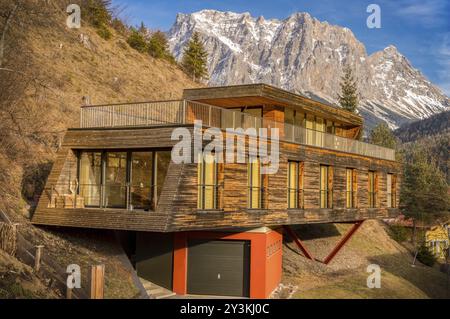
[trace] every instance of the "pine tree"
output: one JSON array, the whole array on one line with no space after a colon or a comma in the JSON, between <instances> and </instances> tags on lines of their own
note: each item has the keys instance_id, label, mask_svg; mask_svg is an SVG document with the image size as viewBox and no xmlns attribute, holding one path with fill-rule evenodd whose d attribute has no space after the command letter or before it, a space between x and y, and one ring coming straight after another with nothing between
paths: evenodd
<instances>
[{"instance_id":1,"label":"pine tree","mask_svg":"<svg viewBox=\"0 0 450 319\"><path fill-rule=\"evenodd\" d=\"M200 35L196 32L195 32L192 37L184 51L184 55L182 61L182 66L187 74L192 77L194 81L206 78L208 77L207 63L207 59L208 55L200 39Z\"/></svg>"},{"instance_id":2,"label":"pine tree","mask_svg":"<svg viewBox=\"0 0 450 319\"><path fill-rule=\"evenodd\" d=\"M149 54L155 58L164 58L171 61L173 58L168 49L168 42L166 37L164 33L160 31L155 31L151 36L148 44Z\"/></svg>"},{"instance_id":3,"label":"pine tree","mask_svg":"<svg viewBox=\"0 0 450 319\"><path fill-rule=\"evenodd\" d=\"M342 108L353 113L356 112L357 107L359 102L358 93L356 82L356 80L354 79L352 70L350 66L346 66L343 71L344 71L344 75L341 79L341 95L339 95L339 102Z\"/></svg>"},{"instance_id":4,"label":"pine tree","mask_svg":"<svg viewBox=\"0 0 450 319\"><path fill-rule=\"evenodd\" d=\"M433 215L437 216L441 213L447 211L449 206L448 186L443 173L438 168L433 161L430 161L424 149L416 145L412 145L410 150L403 156L405 159L402 187L400 200L407 214L414 217L419 217L426 219L431 219Z\"/></svg>"},{"instance_id":5,"label":"pine tree","mask_svg":"<svg viewBox=\"0 0 450 319\"><path fill-rule=\"evenodd\" d=\"M392 131L391 131L386 123L382 122L377 125L370 133L369 138L370 143L381 146L389 148L395 149L397 145L397 141Z\"/></svg>"},{"instance_id":6,"label":"pine tree","mask_svg":"<svg viewBox=\"0 0 450 319\"><path fill-rule=\"evenodd\" d=\"M137 31L145 38L147 35L147 28L144 23L145 22L141 22L141 23Z\"/></svg>"}]
</instances>

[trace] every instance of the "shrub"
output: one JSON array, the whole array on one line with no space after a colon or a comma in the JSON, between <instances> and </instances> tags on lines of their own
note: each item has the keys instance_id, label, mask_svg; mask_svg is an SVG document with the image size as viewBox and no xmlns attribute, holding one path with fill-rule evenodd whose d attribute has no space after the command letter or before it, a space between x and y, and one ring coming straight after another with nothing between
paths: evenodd
<instances>
[{"instance_id":1,"label":"shrub","mask_svg":"<svg viewBox=\"0 0 450 319\"><path fill-rule=\"evenodd\" d=\"M128 31L127 27L126 26L120 19L116 18L114 18L111 22L111 24L112 28L118 32L118 33L122 35L126 35Z\"/></svg>"},{"instance_id":2,"label":"shrub","mask_svg":"<svg viewBox=\"0 0 450 319\"><path fill-rule=\"evenodd\" d=\"M133 30L132 28L131 33L127 39L127 43L133 48L138 51L142 53L148 51L148 45L143 35L134 29Z\"/></svg>"},{"instance_id":3,"label":"shrub","mask_svg":"<svg viewBox=\"0 0 450 319\"><path fill-rule=\"evenodd\" d=\"M436 258L428 248L423 243L419 248L417 256L417 259L423 264L432 267L436 262Z\"/></svg>"},{"instance_id":4,"label":"shrub","mask_svg":"<svg viewBox=\"0 0 450 319\"><path fill-rule=\"evenodd\" d=\"M109 40L112 36L112 34L108 27L105 25L101 25L101 26L97 28L97 34L101 37L106 40Z\"/></svg>"},{"instance_id":5,"label":"shrub","mask_svg":"<svg viewBox=\"0 0 450 319\"><path fill-rule=\"evenodd\" d=\"M409 234L408 229L402 226L397 225L393 225L389 227L390 231L390 234L391 238L400 243L404 242L408 240L408 236Z\"/></svg>"},{"instance_id":6,"label":"shrub","mask_svg":"<svg viewBox=\"0 0 450 319\"><path fill-rule=\"evenodd\" d=\"M111 19L111 15L109 11L110 1L106 0L87 0L86 7L87 7L85 11L87 18L92 25L97 28L101 28L101 27L110 23Z\"/></svg>"}]
</instances>

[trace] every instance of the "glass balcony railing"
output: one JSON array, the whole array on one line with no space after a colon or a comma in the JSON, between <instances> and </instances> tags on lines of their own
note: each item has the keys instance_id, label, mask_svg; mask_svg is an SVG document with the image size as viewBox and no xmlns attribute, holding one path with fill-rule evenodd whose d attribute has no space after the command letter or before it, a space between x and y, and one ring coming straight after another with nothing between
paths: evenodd
<instances>
[{"instance_id":1,"label":"glass balcony railing","mask_svg":"<svg viewBox=\"0 0 450 319\"><path fill-rule=\"evenodd\" d=\"M315 131L302 127L254 116L237 111L185 100L178 101L165 101L123 104L107 105L83 106L81 110L80 128L105 128L138 127L178 124L193 124L195 120L202 121L204 126L217 127L223 129L234 128L278 128L280 133L280 139L287 141L316 147L388 160L395 160L395 150L323 132Z\"/></svg>"}]
</instances>

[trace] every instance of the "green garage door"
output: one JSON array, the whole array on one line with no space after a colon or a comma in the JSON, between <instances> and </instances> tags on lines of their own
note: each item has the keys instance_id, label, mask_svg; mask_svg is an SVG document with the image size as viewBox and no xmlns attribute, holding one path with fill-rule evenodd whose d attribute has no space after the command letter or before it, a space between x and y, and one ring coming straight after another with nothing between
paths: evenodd
<instances>
[{"instance_id":1,"label":"green garage door","mask_svg":"<svg viewBox=\"0 0 450 319\"><path fill-rule=\"evenodd\" d=\"M228 296L238 296L249 297L249 289L250 243L246 241L233 241L189 240L188 247L188 267L187 290L189 294L215 295Z\"/></svg>"},{"instance_id":2,"label":"green garage door","mask_svg":"<svg viewBox=\"0 0 450 319\"><path fill-rule=\"evenodd\" d=\"M143 278L155 284L171 290L172 286L173 258L173 234L142 232L138 232L136 238L136 269L138 276Z\"/></svg>"}]
</instances>

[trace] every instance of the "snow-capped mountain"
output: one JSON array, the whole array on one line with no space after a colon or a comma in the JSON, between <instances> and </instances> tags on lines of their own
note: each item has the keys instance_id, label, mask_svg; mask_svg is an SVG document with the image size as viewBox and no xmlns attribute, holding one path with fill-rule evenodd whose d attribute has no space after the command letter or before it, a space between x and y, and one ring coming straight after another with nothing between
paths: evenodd
<instances>
[{"instance_id":1,"label":"snow-capped mountain","mask_svg":"<svg viewBox=\"0 0 450 319\"><path fill-rule=\"evenodd\" d=\"M296 13L284 20L266 20L262 17L254 18L248 13L238 13L204 10L193 14L178 14L176 21L168 33L170 49L177 59L181 59L184 47L194 31L199 32L209 54L208 67L210 74L209 85L223 85L249 83L268 83L295 92L336 104L343 67L348 63L353 67L361 96L359 111L365 118L367 128L371 127L381 120L386 121L393 129L409 121L425 118L450 108L450 99L438 88L431 83L417 70L412 67L409 61L392 46L368 56L365 46L357 40L351 30L320 21L305 13Z\"/></svg>"}]
</instances>

